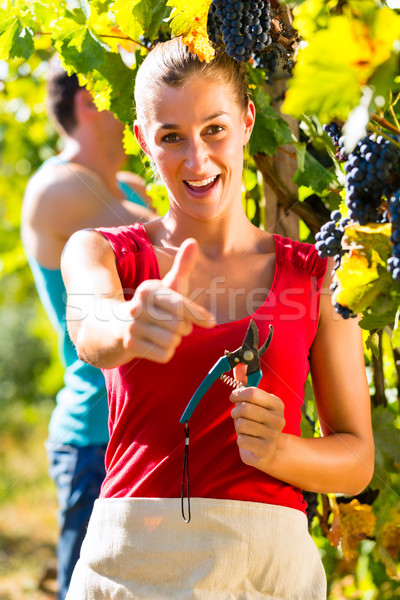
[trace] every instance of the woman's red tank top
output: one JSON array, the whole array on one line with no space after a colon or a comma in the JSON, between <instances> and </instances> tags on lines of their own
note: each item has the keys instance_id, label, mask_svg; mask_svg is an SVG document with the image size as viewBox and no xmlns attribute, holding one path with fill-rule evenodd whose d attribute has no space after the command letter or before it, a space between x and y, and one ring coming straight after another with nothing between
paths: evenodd
<instances>
[{"instance_id":1,"label":"woman's red tank top","mask_svg":"<svg viewBox=\"0 0 400 600\"><path fill-rule=\"evenodd\" d=\"M319 312L319 293L328 261L319 257L314 246L275 235L276 257L275 275L269 292L261 307L252 314L238 321L220 324L211 330L195 327L191 335L185 337L168 364L159 364L144 358L136 359L120 367L104 370L109 399L109 421L110 439L106 455L107 474L101 490L101 498L124 497L180 497L185 437L184 427L179 420L192 395L218 358L240 346L252 317L259 329L261 345L268 336L270 323L274 326L272 343L261 359L263 375L259 387L281 398L285 406L285 432L299 437L304 388L309 371L309 352L317 331ZM306 506L300 490L243 463L240 459L229 398L232 389L219 379L202 398L190 421L190 492L192 497L201 497L250 501L281 505L305 511ZM125 298L129 299L142 281L161 278L156 256L143 224L126 227L99 229L112 246Z\"/></svg>"}]
</instances>

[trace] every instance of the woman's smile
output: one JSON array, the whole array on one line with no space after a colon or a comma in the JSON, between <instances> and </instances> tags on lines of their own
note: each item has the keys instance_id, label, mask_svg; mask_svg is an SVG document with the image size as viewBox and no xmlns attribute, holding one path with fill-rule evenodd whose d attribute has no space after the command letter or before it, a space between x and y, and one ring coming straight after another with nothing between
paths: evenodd
<instances>
[{"instance_id":1,"label":"woman's smile","mask_svg":"<svg viewBox=\"0 0 400 600\"><path fill-rule=\"evenodd\" d=\"M213 176L206 179L200 180L188 180L184 181L185 186L187 187L189 192L196 196L201 197L205 195L216 187L220 179L220 174Z\"/></svg>"}]
</instances>

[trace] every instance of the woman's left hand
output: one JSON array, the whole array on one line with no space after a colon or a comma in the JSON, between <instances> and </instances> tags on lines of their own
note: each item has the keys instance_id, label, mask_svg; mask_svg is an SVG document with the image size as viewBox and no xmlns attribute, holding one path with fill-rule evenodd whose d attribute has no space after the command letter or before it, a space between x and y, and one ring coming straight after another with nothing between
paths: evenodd
<instances>
[{"instance_id":1,"label":"woman's left hand","mask_svg":"<svg viewBox=\"0 0 400 600\"><path fill-rule=\"evenodd\" d=\"M285 424L284 413L284 405L281 399L276 396L256 387L245 387L234 390L229 398L235 405L231 412L237 435L237 441L241 458L244 463L266 471L267 463L275 454L281 434Z\"/></svg>"}]
</instances>

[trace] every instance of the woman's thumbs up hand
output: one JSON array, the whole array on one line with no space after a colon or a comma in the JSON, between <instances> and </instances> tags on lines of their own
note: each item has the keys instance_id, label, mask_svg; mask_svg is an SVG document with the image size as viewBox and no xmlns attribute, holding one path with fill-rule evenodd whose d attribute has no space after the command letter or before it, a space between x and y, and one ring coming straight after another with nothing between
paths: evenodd
<instances>
[{"instance_id":1,"label":"woman's thumbs up hand","mask_svg":"<svg viewBox=\"0 0 400 600\"><path fill-rule=\"evenodd\" d=\"M172 357L183 336L190 334L194 325L211 329L215 324L215 318L208 310L193 302L188 298L190 274L195 267L198 253L198 245L194 239L186 239L178 250L171 268L162 280L148 280L139 285L133 298L129 303L129 311L131 318L124 336L123 345L137 357L141 357L161 363L167 363Z\"/></svg>"}]
</instances>

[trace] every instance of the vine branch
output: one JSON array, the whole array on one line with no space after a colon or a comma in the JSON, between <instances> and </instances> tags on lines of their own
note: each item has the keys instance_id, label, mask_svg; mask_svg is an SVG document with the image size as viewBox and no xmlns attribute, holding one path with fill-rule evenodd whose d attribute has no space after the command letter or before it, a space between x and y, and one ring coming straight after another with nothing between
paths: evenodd
<instances>
[{"instance_id":1,"label":"vine branch","mask_svg":"<svg viewBox=\"0 0 400 600\"><path fill-rule=\"evenodd\" d=\"M372 121L376 122L377 123L381 126L395 134L400 135L400 129L399 129L384 118L379 116L375 114L372 114L371 117Z\"/></svg>"}]
</instances>

